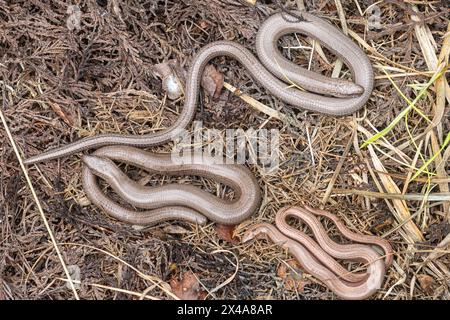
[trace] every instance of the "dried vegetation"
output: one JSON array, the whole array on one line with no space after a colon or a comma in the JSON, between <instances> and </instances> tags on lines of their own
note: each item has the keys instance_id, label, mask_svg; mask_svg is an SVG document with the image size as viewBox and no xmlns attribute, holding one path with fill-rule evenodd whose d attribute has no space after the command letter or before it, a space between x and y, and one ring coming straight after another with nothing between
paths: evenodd
<instances>
[{"instance_id":1,"label":"dried vegetation","mask_svg":"<svg viewBox=\"0 0 450 320\"><path fill-rule=\"evenodd\" d=\"M219 230L212 225L201 228L177 223L168 223L145 229L137 229L114 221L88 203L80 183L81 164L78 155L29 167L29 174L65 264L71 273L79 270L83 284L74 283L77 295L66 284L65 272L7 135L3 124L0 128L0 299L71 299L78 296L85 299L168 299L181 290L192 298L273 299L334 299L335 295L306 275L299 277L300 269L290 263L290 257L277 247L261 242L249 245L230 240L240 236L247 225L256 221L272 221L277 210L283 206L306 203L338 214L352 229L385 237L395 248L395 262L375 299L448 299L450 279L448 245L450 241L450 135L448 65L450 46L448 1L378 1L376 8L367 0L299 0L286 3L291 7L303 7L335 24L363 47L373 63L376 79L375 90L366 108L353 116L337 118L292 109L268 94L234 61L218 57L214 62L228 83L262 104L264 114L224 89L216 102L203 95L196 118L209 128L277 128L281 131L279 171L269 175L256 165L251 166L263 190L264 202L258 214L233 230ZM224 39L238 41L253 51L256 31L267 15L279 9L276 1L260 1L254 6L231 0L141 0L17 1L0 0L0 66L1 110L20 150L27 156L83 137L110 132L144 134L166 127L176 119L183 100L168 101L152 68L156 64L175 58L182 67L187 67L196 51L212 41ZM339 74L341 67L326 50L302 37L286 37L281 44L286 54L298 63L328 75ZM164 178L194 184L222 195L226 190L203 179L186 177L182 179ZM137 170L128 173L151 184L161 184L161 177L148 176ZM72 4L80 6L81 24L71 20L77 13ZM362 149L363 142L380 132L384 134ZM379 29L368 28L379 16ZM168 151L171 146L161 146L153 150Z\"/></svg>"}]
</instances>

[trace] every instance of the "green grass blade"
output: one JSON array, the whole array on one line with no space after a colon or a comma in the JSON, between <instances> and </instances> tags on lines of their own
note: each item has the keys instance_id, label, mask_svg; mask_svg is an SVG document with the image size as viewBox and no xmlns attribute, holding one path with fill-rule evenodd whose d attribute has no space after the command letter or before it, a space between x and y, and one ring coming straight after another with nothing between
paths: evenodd
<instances>
[{"instance_id":1,"label":"green grass blade","mask_svg":"<svg viewBox=\"0 0 450 320\"><path fill-rule=\"evenodd\" d=\"M391 131L410 111L410 108L406 108L385 128L381 131L374 135L368 139L362 144L361 149L366 147L366 146L371 144L383 137Z\"/></svg>"},{"instance_id":2,"label":"green grass blade","mask_svg":"<svg viewBox=\"0 0 450 320\"><path fill-rule=\"evenodd\" d=\"M444 74L447 68L446 64L441 64L438 69L435 73L423 88L412 102L407 98L385 70L383 69L388 78L399 93L408 103L408 107L403 110L388 126L378 133L368 139L362 144L360 148L362 149L388 134L410 111L412 108L416 111L429 122L431 122L419 109L415 107L415 104L425 95L429 88L437 79Z\"/></svg>"},{"instance_id":3,"label":"green grass blade","mask_svg":"<svg viewBox=\"0 0 450 320\"><path fill-rule=\"evenodd\" d=\"M437 153L436 153L427 161L423 164L411 179L411 181L418 177L421 173L425 171L428 167L435 159L447 146L450 142L450 132L449 132L443 144Z\"/></svg>"}]
</instances>

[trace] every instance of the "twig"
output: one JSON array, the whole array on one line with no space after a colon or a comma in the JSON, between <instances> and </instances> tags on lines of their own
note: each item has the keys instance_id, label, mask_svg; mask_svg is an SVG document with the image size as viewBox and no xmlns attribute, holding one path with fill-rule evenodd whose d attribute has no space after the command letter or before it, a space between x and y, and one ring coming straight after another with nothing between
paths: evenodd
<instances>
[{"instance_id":1,"label":"twig","mask_svg":"<svg viewBox=\"0 0 450 320\"><path fill-rule=\"evenodd\" d=\"M145 293L141 293L128 290L115 287L108 286L94 283L82 282L78 280L74 280L74 283L95 287L103 289L111 290L116 292L128 294L136 296L142 299L142 298L146 298L150 300L161 300L155 297L151 296L150 296ZM67 281L69 280L62 278L57 278L59 280L68 282Z\"/></svg>"},{"instance_id":2,"label":"twig","mask_svg":"<svg viewBox=\"0 0 450 320\"><path fill-rule=\"evenodd\" d=\"M22 160L22 158L13 138L8 125L2 109L0 107L0 117L3 124L9 140L11 145L13 148L20 165L22 171L26 179L39 212L46 228L56 252L59 259L66 275L68 281L73 292L75 299L79 300L79 297L64 260L60 251L52 230L45 215L39 200L27 171ZM4 89L3 91L3 101L5 101Z\"/></svg>"},{"instance_id":3,"label":"twig","mask_svg":"<svg viewBox=\"0 0 450 320\"><path fill-rule=\"evenodd\" d=\"M349 152L352 145L356 129L354 129L351 136L349 141L339 162L328 185L327 189L321 203L325 204L328 200L333 189L334 184L337 178L340 173L345 160Z\"/></svg>"},{"instance_id":4,"label":"twig","mask_svg":"<svg viewBox=\"0 0 450 320\"><path fill-rule=\"evenodd\" d=\"M337 195L347 195L349 194L360 195L372 198L392 199L396 199L410 201L422 201L424 200L432 202L433 201L450 201L450 193L432 193L428 194L412 193L407 194L397 193L384 193L376 192L354 189L332 189L333 193Z\"/></svg>"},{"instance_id":5,"label":"twig","mask_svg":"<svg viewBox=\"0 0 450 320\"><path fill-rule=\"evenodd\" d=\"M287 117L286 116L280 112L269 107L268 107L260 102L249 96L243 93L237 88L226 82L224 82L224 87L243 100L249 104L255 109L266 114L267 115L278 120L283 120Z\"/></svg>"}]
</instances>

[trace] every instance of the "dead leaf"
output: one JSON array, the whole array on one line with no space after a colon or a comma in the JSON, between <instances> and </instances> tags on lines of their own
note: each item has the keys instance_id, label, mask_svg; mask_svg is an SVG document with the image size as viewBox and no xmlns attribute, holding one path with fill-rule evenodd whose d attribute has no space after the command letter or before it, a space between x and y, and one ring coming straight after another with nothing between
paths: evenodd
<instances>
[{"instance_id":1,"label":"dead leaf","mask_svg":"<svg viewBox=\"0 0 450 320\"><path fill-rule=\"evenodd\" d=\"M226 225L216 224L215 229L217 234L219 238L228 242L232 244L237 244L240 242L234 234L234 230L235 232L236 225Z\"/></svg>"},{"instance_id":2,"label":"dead leaf","mask_svg":"<svg viewBox=\"0 0 450 320\"><path fill-rule=\"evenodd\" d=\"M382 230L387 228L393 225L394 221L393 217L387 216L383 216L385 217L380 217L380 219L377 219L371 229L373 232L378 233L382 232Z\"/></svg>"},{"instance_id":3,"label":"dead leaf","mask_svg":"<svg viewBox=\"0 0 450 320\"><path fill-rule=\"evenodd\" d=\"M432 286L435 283L433 278L430 276L426 274L420 274L416 276L418 280L421 288L428 294L432 294L433 291Z\"/></svg>"},{"instance_id":4,"label":"dead leaf","mask_svg":"<svg viewBox=\"0 0 450 320\"><path fill-rule=\"evenodd\" d=\"M190 271L183 273L181 277L181 281L176 280L178 279L173 279L169 282L173 293L181 299L184 300L199 300L203 296L204 296L199 283L195 275Z\"/></svg>"},{"instance_id":5,"label":"dead leaf","mask_svg":"<svg viewBox=\"0 0 450 320\"><path fill-rule=\"evenodd\" d=\"M56 103L50 103L50 105L53 110L64 122L70 126L74 126L75 123L73 115L58 104Z\"/></svg>"},{"instance_id":6,"label":"dead leaf","mask_svg":"<svg viewBox=\"0 0 450 320\"><path fill-rule=\"evenodd\" d=\"M254 36L255 32L253 29L247 28L242 28L241 27L240 32L244 38L246 38L248 40L252 38Z\"/></svg>"},{"instance_id":7,"label":"dead leaf","mask_svg":"<svg viewBox=\"0 0 450 320\"><path fill-rule=\"evenodd\" d=\"M221 91L224 85L224 78L223 74L218 71L213 65L206 65L202 78L201 85L203 88L212 99L218 99Z\"/></svg>"},{"instance_id":8,"label":"dead leaf","mask_svg":"<svg viewBox=\"0 0 450 320\"><path fill-rule=\"evenodd\" d=\"M310 284L310 282L302 277L303 272L300 264L295 259L292 259L285 262L287 263L281 263L277 270L277 276L283 279L283 283L286 290L290 291L294 291L302 293L306 285Z\"/></svg>"}]
</instances>

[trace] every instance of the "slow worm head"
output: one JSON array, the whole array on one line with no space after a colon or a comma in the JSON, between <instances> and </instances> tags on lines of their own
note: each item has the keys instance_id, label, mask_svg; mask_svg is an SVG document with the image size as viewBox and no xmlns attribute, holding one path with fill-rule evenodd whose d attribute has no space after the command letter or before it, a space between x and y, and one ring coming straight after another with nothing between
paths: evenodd
<instances>
[{"instance_id":1,"label":"slow worm head","mask_svg":"<svg viewBox=\"0 0 450 320\"><path fill-rule=\"evenodd\" d=\"M114 175L118 173L118 171L115 167L115 165L113 161L107 158L95 156L87 155L82 156L82 160L85 166L90 169L93 174L103 179L108 180L113 179Z\"/></svg>"}]
</instances>

